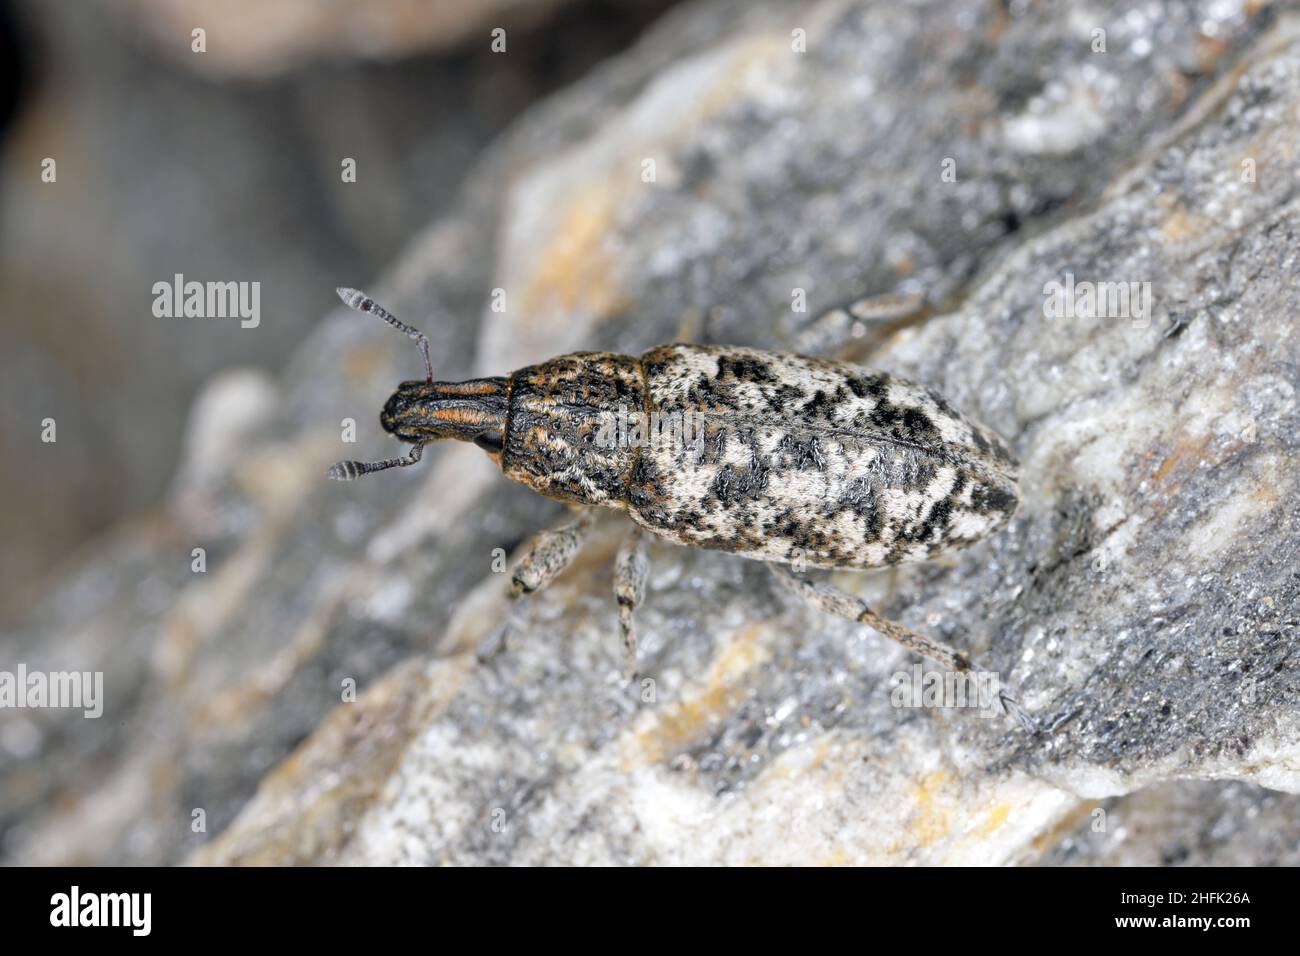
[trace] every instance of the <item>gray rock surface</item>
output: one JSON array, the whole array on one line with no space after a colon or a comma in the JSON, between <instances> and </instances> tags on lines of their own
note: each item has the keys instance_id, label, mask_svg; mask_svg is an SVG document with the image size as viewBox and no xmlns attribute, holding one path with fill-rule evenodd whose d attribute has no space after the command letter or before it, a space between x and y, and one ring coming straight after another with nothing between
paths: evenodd
<instances>
[{"instance_id":1,"label":"gray rock surface","mask_svg":"<svg viewBox=\"0 0 1300 956\"><path fill-rule=\"evenodd\" d=\"M870 576L837 575L885 614L963 648L1013 681L1044 733L960 710L894 708L891 678L914 660L873 633L796 606L754 562L656 544L641 624L644 685L621 686L609 568L623 522L606 518L576 565L515 615L509 647L483 664L474 652L508 614L493 549L511 549L560 511L502 480L474 447L439 448L418 467L339 487L320 480L331 459L394 453L370 421L392 385L418 367L407 340L341 309L304 346L282 381L219 381L192 422L189 457L169 512L94 552L10 642L23 659L105 669L111 719L88 723L47 713L0 728L0 820L8 860L236 863L990 863L1166 861L1166 848L1232 815L1261 821L1234 861L1293 862L1300 751L1294 655L1300 611L1296 285L1295 119L1300 101L1300 31L1293 20L1217 2L1006 7L958 1L926 5L696 3L669 16L638 47L525 117L491 152L449 215L430 226L373 293L430 334L439 377L500 372L575 346L637 350L677 337L781 347L802 334L791 290L806 289L810 311L869 292L923 291L927 307L913 319L865 329L842 354L930 384L1008 438L1023 463L1024 508L1007 532L949 560ZM1071 273L1078 281L1151 283L1148 319L1046 317L1044 288ZM342 446L335 426L347 415L361 423L362 444ZM190 572L190 549L208 548L207 574ZM1089 821L1099 807L1111 820L1094 840ZM791 52L794 29L807 31L807 53ZM1106 29L1106 53L1092 52L1093 28ZM348 677L361 695L339 704Z\"/></svg>"},{"instance_id":2,"label":"gray rock surface","mask_svg":"<svg viewBox=\"0 0 1300 956\"><path fill-rule=\"evenodd\" d=\"M1200 781L1157 784L1123 797L1107 799L1088 809L1076 831L1066 836L1038 861L1040 865L1169 866L1296 866L1300 861L1300 797L1237 781Z\"/></svg>"}]
</instances>

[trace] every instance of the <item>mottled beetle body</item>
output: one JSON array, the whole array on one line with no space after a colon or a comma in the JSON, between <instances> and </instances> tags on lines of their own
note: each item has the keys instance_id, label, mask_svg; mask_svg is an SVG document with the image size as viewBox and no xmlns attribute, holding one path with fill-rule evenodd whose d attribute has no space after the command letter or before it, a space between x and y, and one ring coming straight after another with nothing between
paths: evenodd
<instances>
[{"instance_id":1,"label":"mottled beetle body","mask_svg":"<svg viewBox=\"0 0 1300 956\"><path fill-rule=\"evenodd\" d=\"M733 347L678 344L657 347L638 357L600 352L575 352L515 371L512 375L452 383L433 383L425 340L359 293L340 289L345 303L384 318L417 340L426 356L427 381L403 382L380 417L383 428L415 446L410 457L375 463L340 462L329 474L342 479L419 460L422 444L449 438L472 441L486 450L507 477L569 504L624 509L639 528L678 544L730 552L773 564L828 568L867 569L926 559L980 540L1005 526L1018 507L1017 464L996 435L956 412L941 395L918 384L853 365L792 354ZM964 655L878 616L850 594L779 571L782 582L820 609L865 623L922 654L959 670L971 667ZM583 516L534 540L513 574L514 594L530 593L545 585L573 559L590 519ZM629 673L636 655L630 615L644 592L645 558L638 532L633 534L616 564L616 592ZM607 441L611 421L631 415L693 421L696 441Z\"/></svg>"},{"instance_id":2,"label":"mottled beetle body","mask_svg":"<svg viewBox=\"0 0 1300 956\"><path fill-rule=\"evenodd\" d=\"M671 444L645 450L633 470L629 510L642 526L678 543L724 550L764 560L800 560L813 567L868 568L927 558L985 537L1005 524L1018 505L1014 462L996 437L958 415L934 392L885 374L815 358L746 349L674 345L653 349L642 358L650 406L661 412L704 414L706 422L703 456Z\"/></svg>"},{"instance_id":3,"label":"mottled beetle body","mask_svg":"<svg viewBox=\"0 0 1300 956\"><path fill-rule=\"evenodd\" d=\"M725 551L766 561L799 561L811 567L863 569L925 559L983 538L1005 525L1018 504L1015 463L998 438L955 412L939 395L914 383L851 365L800 356L732 347L672 345L653 349L638 358L596 351L567 354L494 381L503 397L502 448L495 456L505 475L547 496L575 503L625 509L640 526L675 543ZM602 426L630 409L645 414L693 416L704 424L701 448L677 441L606 447L597 439ZM426 388L409 382L402 389Z\"/></svg>"}]
</instances>

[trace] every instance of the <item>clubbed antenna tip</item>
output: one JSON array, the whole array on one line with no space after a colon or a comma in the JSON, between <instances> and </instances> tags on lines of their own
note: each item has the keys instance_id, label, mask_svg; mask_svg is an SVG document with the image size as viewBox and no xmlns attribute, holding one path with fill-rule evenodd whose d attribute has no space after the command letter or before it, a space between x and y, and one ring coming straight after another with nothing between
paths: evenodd
<instances>
[{"instance_id":1,"label":"clubbed antenna tip","mask_svg":"<svg viewBox=\"0 0 1300 956\"><path fill-rule=\"evenodd\" d=\"M351 481L359 477L361 473L357 466L358 463L351 461L340 461L332 466L328 472L328 478L340 481Z\"/></svg>"},{"instance_id":2,"label":"clubbed antenna tip","mask_svg":"<svg viewBox=\"0 0 1300 956\"><path fill-rule=\"evenodd\" d=\"M347 287L337 287L336 292L345 305L355 310L375 315L405 334L415 341L421 353L426 369L426 381L431 384L433 380L429 341L424 334L399 320L362 291Z\"/></svg>"}]
</instances>

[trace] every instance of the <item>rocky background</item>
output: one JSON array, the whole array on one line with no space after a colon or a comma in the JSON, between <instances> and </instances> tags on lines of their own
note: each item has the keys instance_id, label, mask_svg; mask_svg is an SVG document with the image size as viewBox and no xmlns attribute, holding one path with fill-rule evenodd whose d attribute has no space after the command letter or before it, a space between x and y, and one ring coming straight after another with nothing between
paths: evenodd
<instances>
[{"instance_id":1,"label":"rocky background","mask_svg":"<svg viewBox=\"0 0 1300 956\"><path fill-rule=\"evenodd\" d=\"M107 709L99 721L56 711L0 712L0 845L7 862L380 863L743 863L1290 864L1300 863L1300 505L1300 292L1300 18L1265 3L693 2L666 12L632 46L518 116L445 200L403 209L424 224L390 260L337 267L314 300L325 313L281 370L223 367L193 403L166 502L94 543L0 643L5 659L44 669L103 670ZM1022 462L1023 510L1004 534L941 562L872 575L834 575L889 616L967 650L1011 681L1041 732L965 710L893 707L891 678L914 660L875 633L804 609L750 561L656 544L641 622L643 684L622 686L609 566L625 523L609 514L574 567L512 614L498 560L563 510L506 482L473 446L432 448L421 465L342 486L322 480L332 459L397 454L374 417L395 382L417 374L419 357L400 334L324 301L334 284L359 284L430 335L438 378L496 374L574 347L636 352L674 338L774 347L808 344L928 383L1006 437ZM1150 282L1153 309L1143 318L1048 317L1044 288L1064 279ZM857 326L838 344L812 335L809 317L862 294L917 294L913 316ZM483 662L476 651L508 620L508 647ZM335 28L320 29L319 49L357 56ZM372 187L401 197L411 171L396 169ZM357 420L359 443L341 442L341 420Z\"/></svg>"}]
</instances>

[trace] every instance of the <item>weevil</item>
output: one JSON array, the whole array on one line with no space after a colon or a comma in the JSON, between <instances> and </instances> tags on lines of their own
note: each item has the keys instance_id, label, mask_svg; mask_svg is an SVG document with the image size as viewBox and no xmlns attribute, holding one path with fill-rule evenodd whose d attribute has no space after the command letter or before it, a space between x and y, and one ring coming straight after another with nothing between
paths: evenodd
<instances>
[{"instance_id":1,"label":"weevil","mask_svg":"<svg viewBox=\"0 0 1300 956\"><path fill-rule=\"evenodd\" d=\"M765 562L787 589L820 611L861 623L951 670L971 670L967 655L875 613L863 600L844 590L802 577L803 568L864 570L926 560L979 541L1004 528L1019 506L1018 464L996 434L955 411L939 393L899 377L821 358L730 346L675 344L655 347L638 357L605 352L574 352L501 376L435 383L427 338L356 289L340 288L337 294L352 309L377 316L415 340L424 360L426 378L400 383L379 416L383 429L412 446L407 456L374 462L340 461L329 470L329 478L346 480L419 461L425 444L450 439L472 442L484 450L507 477L579 509L578 516L531 539L511 574L511 595L516 598L542 589L571 563L583 543L595 506L624 511L633 522L615 560L615 589L626 678L635 674L637 644L633 613L644 597L647 568L644 532L680 545L718 550ZM611 422L632 414L641 425L652 417L695 423L694 439L646 441L609 441Z\"/></svg>"}]
</instances>

